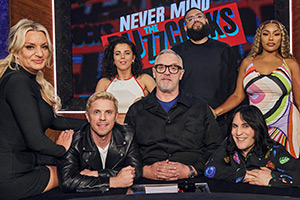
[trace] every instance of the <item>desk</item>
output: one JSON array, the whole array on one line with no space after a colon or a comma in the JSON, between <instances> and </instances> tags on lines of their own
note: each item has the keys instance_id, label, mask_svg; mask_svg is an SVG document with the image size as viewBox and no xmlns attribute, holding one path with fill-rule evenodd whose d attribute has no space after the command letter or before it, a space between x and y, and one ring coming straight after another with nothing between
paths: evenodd
<instances>
[{"instance_id":1,"label":"desk","mask_svg":"<svg viewBox=\"0 0 300 200\"><path fill-rule=\"evenodd\" d=\"M287 199L300 199L300 188L283 188L267 187L251 185L243 183L235 183L224 181L219 181L211 179L204 177L198 177L192 180L195 182L207 182L209 186L211 193L203 193L199 192L189 193L167 194L143 194L125 195L127 189L112 189L107 193L103 194L99 192L89 193L63 193L57 188L40 195L26 199L29 200L35 200L72 199L81 200L85 199L92 200L107 200L111 199L116 200L153 200L181 199L192 200L197 199L236 200L251 200L255 199L274 200L282 200L283 196L288 196L283 198ZM139 180L138 184L147 183L145 184L162 183L175 183L173 182L166 182L144 179L140 181Z\"/></svg>"}]
</instances>

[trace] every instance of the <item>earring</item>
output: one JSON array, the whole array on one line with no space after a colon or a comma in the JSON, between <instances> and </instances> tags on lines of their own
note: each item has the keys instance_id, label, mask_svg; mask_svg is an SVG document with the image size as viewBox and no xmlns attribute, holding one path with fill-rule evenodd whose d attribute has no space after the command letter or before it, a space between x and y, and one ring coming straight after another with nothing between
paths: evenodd
<instances>
[{"instance_id":1,"label":"earring","mask_svg":"<svg viewBox=\"0 0 300 200\"><path fill-rule=\"evenodd\" d=\"M15 67L18 71L19 70L19 66L17 61L18 59L18 57L15 57Z\"/></svg>"}]
</instances>

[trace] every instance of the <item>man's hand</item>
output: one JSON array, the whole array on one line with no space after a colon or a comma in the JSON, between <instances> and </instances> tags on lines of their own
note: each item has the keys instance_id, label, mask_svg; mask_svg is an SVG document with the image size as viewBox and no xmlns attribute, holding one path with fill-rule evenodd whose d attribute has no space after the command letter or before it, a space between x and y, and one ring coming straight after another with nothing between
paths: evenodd
<instances>
[{"instance_id":1,"label":"man's hand","mask_svg":"<svg viewBox=\"0 0 300 200\"><path fill-rule=\"evenodd\" d=\"M151 165L145 166L144 165L143 172L143 177L154 180L160 180L171 181L186 178L188 178L190 171L188 166L178 162L172 162L168 160L157 162L156 162Z\"/></svg>"},{"instance_id":2,"label":"man's hand","mask_svg":"<svg viewBox=\"0 0 300 200\"><path fill-rule=\"evenodd\" d=\"M244 179L243 178L243 182L247 183L245 182L249 182L249 180L254 179L255 179L255 176L249 175L248 171L249 172L247 169Z\"/></svg>"},{"instance_id":3,"label":"man's hand","mask_svg":"<svg viewBox=\"0 0 300 200\"><path fill-rule=\"evenodd\" d=\"M135 168L131 166L127 166L127 167L121 169L121 170L116 177L111 177L109 181L110 188L123 188L131 186L133 183L133 182L135 175Z\"/></svg>"},{"instance_id":4,"label":"man's hand","mask_svg":"<svg viewBox=\"0 0 300 200\"><path fill-rule=\"evenodd\" d=\"M86 169L85 169L79 173L82 175L89 176L95 177L98 177L98 171L95 170L93 171Z\"/></svg>"},{"instance_id":5,"label":"man's hand","mask_svg":"<svg viewBox=\"0 0 300 200\"><path fill-rule=\"evenodd\" d=\"M175 166L167 164L170 162L167 160L163 161L161 161L153 163L152 165L144 166L143 169L143 177L154 180L170 180L171 178L175 180L176 180L176 176L175 169L176 171Z\"/></svg>"},{"instance_id":6,"label":"man's hand","mask_svg":"<svg viewBox=\"0 0 300 200\"><path fill-rule=\"evenodd\" d=\"M189 178L190 171L190 167L189 169L188 165L183 164L178 162L171 162L170 160L169 164L174 166L176 170L175 171L177 178L176 180L179 179ZM197 176L197 173L195 169L194 170L196 173Z\"/></svg>"},{"instance_id":7,"label":"man's hand","mask_svg":"<svg viewBox=\"0 0 300 200\"><path fill-rule=\"evenodd\" d=\"M250 171L246 171L246 176L245 174L244 182L248 182L250 184L264 186L268 186L269 182L272 178L271 174L271 170L270 169L265 167L261 167L260 169L255 169Z\"/></svg>"}]
</instances>

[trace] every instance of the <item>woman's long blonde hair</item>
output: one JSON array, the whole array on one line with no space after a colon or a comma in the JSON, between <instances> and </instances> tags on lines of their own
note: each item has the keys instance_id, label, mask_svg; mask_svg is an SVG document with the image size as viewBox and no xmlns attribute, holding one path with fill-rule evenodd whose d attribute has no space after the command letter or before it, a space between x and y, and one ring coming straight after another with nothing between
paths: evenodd
<instances>
[{"instance_id":1,"label":"woman's long blonde hair","mask_svg":"<svg viewBox=\"0 0 300 200\"><path fill-rule=\"evenodd\" d=\"M46 64L46 68L47 67L51 68L51 63L53 48L48 31L44 26L31 20L26 19L22 19L10 29L8 41L8 51L9 55L5 58L0 61L0 79L8 67L15 71L15 69L11 67L11 62L16 62L16 58L14 57L14 53L16 53L24 46L25 42L25 36L28 31L39 31L44 33L46 37L48 45L49 53ZM54 94L54 89L52 85L45 79L42 71L41 70L37 73L36 80L40 85L44 94L50 101L55 111L59 110L61 107L61 102L58 96Z\"/></svg>"},{"instance_id":2,"label":"woman's long blonde hair","mask_svg":"<svg viewBox=\"0 0 300 200\"><path fill-rule=\"evenodd\" d=\"M271 23L276 24L279 29L280 29L281 35L282 37L280 46L278 49L279 54L284 58L291 58L293 57L291 53L290 52L290 45L289 36L287 31L283 24L276 20L268 20L260 24L256 31L252 48L250 54L253 58L262 53L263 49L261 42L261 37L262 31L266 25Z\"/></svg>"}]
</instances>

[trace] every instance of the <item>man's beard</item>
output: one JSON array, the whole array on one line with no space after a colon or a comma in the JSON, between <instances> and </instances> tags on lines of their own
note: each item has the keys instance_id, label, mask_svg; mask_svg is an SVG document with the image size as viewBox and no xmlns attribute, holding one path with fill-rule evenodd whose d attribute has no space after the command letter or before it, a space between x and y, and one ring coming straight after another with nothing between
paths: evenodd
<instances>
[{"instance_id":1,"label":"man's beard","mask_svg":"<svg viewBox=\"0 0 300 200\"><path fill-rule=\"evenodd\" d=\"M157 86L161 92L166 93L170 93L174 91L176 87L177 86L170 85L166 87L161 84L158 84Z\"/></svg>"},{"instance_id":2,"label":"man's beard","mask_svg":"<svg viewBox=\"0 0 300 200\"><path fill-rule=\"evenodd\" d=\"M189 28L187 28L187 34L191 40L198 41L208 36L211 32L211 30L209 24L207 24L207 23L202 25L201 29L198 30L194 30L193 27Z\"/></svg>"},{"instance_id":3,"label":"man's beard","mask_svg":"<svg viewBox=\"0 0 300 200\"><path fill-rule=\"evenodd\" d=\"M173 83L173 80L172 83L166 84L162 83L164 82L160 80L157 82L157 87L161 92L165 93L169 93L173 92L176 88L177 85Z\"/></svg>"}]
</instances>

